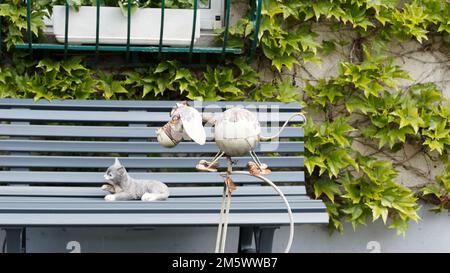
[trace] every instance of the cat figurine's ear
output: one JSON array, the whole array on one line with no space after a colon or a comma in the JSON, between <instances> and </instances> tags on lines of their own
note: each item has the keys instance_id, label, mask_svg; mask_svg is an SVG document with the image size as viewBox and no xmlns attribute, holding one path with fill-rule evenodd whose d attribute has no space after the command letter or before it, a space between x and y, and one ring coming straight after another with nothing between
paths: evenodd
<instances>
[{"instance_id":1,"label":"cat figurine's ear","mask_svg":"<svg viewBox=\"0 0 450 273\"><path fill-rule=\"evenodd\" d=\"M118 172L123 174L125 172L125 168L121 163L118 158L115 158L115 162L114 165L116 168Z\"/></svg>"},{"instance_id":2,"label":"cat figurine's ear","mask_svg":"<svg viewBox=\"0 0 450 273\"><path fill-rule=\"evenodd\" d=\"M122 165L117 157L116 159L115 157L115 161L114 165L118 166L122 166Z\"/></svg>"}]
</instances>

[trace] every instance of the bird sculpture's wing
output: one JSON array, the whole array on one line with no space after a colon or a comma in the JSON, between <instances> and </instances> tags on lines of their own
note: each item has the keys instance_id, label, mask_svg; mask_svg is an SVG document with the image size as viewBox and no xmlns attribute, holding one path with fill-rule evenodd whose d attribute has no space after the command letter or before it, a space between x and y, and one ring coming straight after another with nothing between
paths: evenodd
<instances>
[{"instance_id":1,"label":"bird sculpture's wing","mask_svg":"<svg viewBox=\"0 0 450 273\"><path fill-rule=\"evenodd\" d=\"M183 127L188 136L197 143L201 145L204 145L206 141L206 134L202 122L202 117L200 113L196 109L189 106L180 106L177 110L180 115L182 121Z\"/></svg>"}]
</instances>

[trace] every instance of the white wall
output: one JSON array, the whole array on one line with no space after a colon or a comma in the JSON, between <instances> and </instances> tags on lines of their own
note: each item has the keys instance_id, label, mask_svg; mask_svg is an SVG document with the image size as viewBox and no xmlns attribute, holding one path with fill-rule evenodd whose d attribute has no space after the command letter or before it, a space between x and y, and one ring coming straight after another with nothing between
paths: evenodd
<instances>
[{"instance_id":1,"label":"white wall","mask_svg":"<svg viewBox=\"0 0 450 273\"><path fill-rule=\"evenodd\" d=\"M424 206L419 213L423 220L417 224L414 222L410 223L410 227L405 236L397 236L395 230L387 229L380 220L374 223L370 223L366 226L359 226L354 232L350 224L345 226L345 230L343 234L338 233L328 234L328 230L323 226L313 225L304 225L296 228L296 234L292 252L371 252L377 250L381 252L450 252L450 218L447 212L436 214L428 211L429 206ZM275 251L282 251L284 247L283 243L287 238L287 229L283 228L282 232L278 232L276 238L279 242L275 248Z\"/></svg>"},{"instance_id":2,"label":"white wall","mask_svg":"<svg viewBox=\"0 0 450 273\"><path fill-rule=\"evenodd\" d=\"M212 227L199 227L179 228L169 227L139 230L112 228L73 228L61 229L39 228L29 229L27 235L28 252L71 252L65 248L70 241L76 241L80 243L82 252L134 252L138 251L149 252L212 252L214 248L216 228ZM395 231L385 228L380 221L369 223L367 227L361 226L354 232L348 224L343 234L335 233L330 236L325 225L301 225L296 227L295 236L292 252L370 252L367 244L372 244L382 252L450 252L450 219L447 212L439 214L430 213L426 205L420 212L422 219L418 224L412 223L405 237L395 235ZM274 251L283 252L288 235L288 229L284 227L276 232ZM236 252L237 248L238 232L237 228L231 227L228 234L227 252ZM3 235L0 236L3 242Z\"/></svg>"}]
</instances>

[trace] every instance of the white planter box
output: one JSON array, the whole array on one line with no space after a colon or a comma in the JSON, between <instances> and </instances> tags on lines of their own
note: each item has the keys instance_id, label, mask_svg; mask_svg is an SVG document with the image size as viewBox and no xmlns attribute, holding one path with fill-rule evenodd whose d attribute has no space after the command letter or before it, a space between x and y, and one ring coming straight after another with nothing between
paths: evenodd
<instances>
[{"instance_id":1,"label":"white planter box","mask_svg":"<svg viewBox=\"0 0 450 273\"><path fill-rule=\"evenodd\" d=\"M160 32L161 10L158 8L146 8L144 9L139 9L131 15L130 45L159 45ZM163 44L170 46L186 46L190 45L193 25L193 9L165 9L164 22ZM96 7L84 6L77 12L70 8L69 17L68 42L72 44L91 44L96 42ZM127 17L122 14L120 8L116 7L101 7L100 12L99 44L126 44L127 40ZM65 29L65 6L53 6L53 32L58 42L64 43ZM197 13L196 32L194 43L200 36L200 12Z\"/></svg>"}]
</instances>

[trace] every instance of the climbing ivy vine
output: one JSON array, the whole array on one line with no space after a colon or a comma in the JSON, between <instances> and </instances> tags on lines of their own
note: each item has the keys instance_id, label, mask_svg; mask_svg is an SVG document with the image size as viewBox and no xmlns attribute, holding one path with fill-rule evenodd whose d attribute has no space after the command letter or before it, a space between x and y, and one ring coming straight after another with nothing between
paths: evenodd
<instances>
[{"instance_id":1,"label":"climbing ivy vine","mask_svg":"<svg viewBox=\"0 0 450 273\"><path fill-rule=\"evenodd\" d=\"M41 99L163 99L276 101L301 103L310 117L305 127L305 164L308 174L307 187L311 195L324 200L331 218L330 227L343 231L343 222L350 222L354 228L369 221L382 220L388 227L396 229L398 234L405 234L409 221L418 221L419 198L435 205L434 210L441 211L450 207L450 166L444 168L442 174L435 177L428 177L429 184L421 189L409 189L398 182L398 169L403 163L394 160L393 155L407 145L416 147L417 152L448 165L450 145L450 103L434 83L414 84L410 75L398 65L385 49L393 42L414 41L424 44L428 39L438 37L443 51L450 57L450 2L442 0L328 0L318 1L296 0L264 0L256 60L251 66L244 58L230 57L221 65L192 70L176 60L166 60L145 68L125 69L109 69L89 68L81 57L60 61L44 58L31 60L25 57L23 52L14 50L14 44L25 41L26 17L24 2L16 0L5 0L0 6L0 14L3 18L2 38L7 51L0 66L0 97L19 97ZM301 83L303 88L298 87L299 83L295 76L297 69L310 62L320 64L322 57L332 53L342 46L349 47L347 56L339 61L338 69L334 76ZM248 18L241 18L230 30L230 45L248 45L253 36L253 26ZM42 39L43 17L51 1L33 1L32 32L34 39ZM323 40L314 27L319 25L327 27L331 32L352 31L354 39L349 41ZM268 79L262 74L272 71L274 78ZM138 2L155 6L156 1ZM360 147L370 147L370 154ZM399 83L409 81L409 85Z\"/></svg>"}]
</instances>

